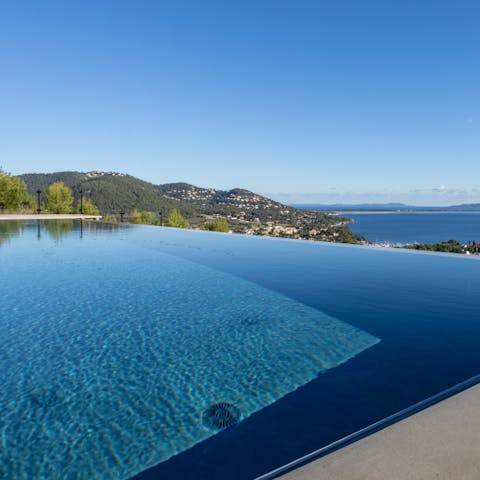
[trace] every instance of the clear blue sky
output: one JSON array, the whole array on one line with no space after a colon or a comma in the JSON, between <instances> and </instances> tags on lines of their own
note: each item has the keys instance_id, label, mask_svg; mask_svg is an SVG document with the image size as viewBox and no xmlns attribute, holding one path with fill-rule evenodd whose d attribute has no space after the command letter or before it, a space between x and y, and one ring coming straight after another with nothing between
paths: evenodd
<instances>
[{"instance_id":1,"label":"clear blue sky","mask_svg":"<svg viewBox=\"0 0 480 480\"><path fill-rule=\"evenodd\" d=\"M125 172L156 183L179 181L220 188L240 186L295 202L376 201L398 200L435 204L480 200L480 2L472 1L349 0L133 1L0 1L0 166L13 173L67 170L109 170Z\"/></svg>"}]
</instances>

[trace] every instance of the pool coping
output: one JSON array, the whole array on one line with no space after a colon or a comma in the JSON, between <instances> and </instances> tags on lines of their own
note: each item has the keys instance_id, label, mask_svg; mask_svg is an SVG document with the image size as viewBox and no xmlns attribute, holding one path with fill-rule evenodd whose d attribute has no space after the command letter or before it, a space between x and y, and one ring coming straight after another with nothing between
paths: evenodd
<instances>
[{"instance_id":1,"label":"pool coping","mask_svg":"<svg viewBox=\"0 0 480 480\"><path fill-rule=\"evenodd\" d=\"M398 412L351 434L306 455L290 462L271 471L257 477L253 480L269 480L274 479L330 454L388 427L396 423L424 410L472 387L480 384L480 373L460 383Z\"/></svg>"},{"instance_id":2,"label":"pool coping","mask_svg":"<svg viewBox=\"0 0 480 480\"><path fill-rule=\"evenodd\" d=\"M0 214L0 221L5 220L5 221L12 220L52 220L75 219L90 219L99 220L103 217L100 215L72 214Z\"/></svg>"}]
</instances>

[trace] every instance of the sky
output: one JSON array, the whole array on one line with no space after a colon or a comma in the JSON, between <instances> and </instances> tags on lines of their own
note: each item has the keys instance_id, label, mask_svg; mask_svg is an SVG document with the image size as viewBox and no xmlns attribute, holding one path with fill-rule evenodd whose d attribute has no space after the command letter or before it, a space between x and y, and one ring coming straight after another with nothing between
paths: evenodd
<instances>
[{"instance_id":1,"label":"sky","mask_svg":"<svg viewBox=\"0 0 480 480\"><path fill-rule=\"evenodd\" d=\"M52 1L0 0L0 167L13 174L73 170L121 171L155 183L183 181L200 186L226 189L242 187L293 203L350 203L400 201L421 205L441 205L480 201L480 1L357 0L125 1L88 0Z\"/></svg>"}]
</instances>

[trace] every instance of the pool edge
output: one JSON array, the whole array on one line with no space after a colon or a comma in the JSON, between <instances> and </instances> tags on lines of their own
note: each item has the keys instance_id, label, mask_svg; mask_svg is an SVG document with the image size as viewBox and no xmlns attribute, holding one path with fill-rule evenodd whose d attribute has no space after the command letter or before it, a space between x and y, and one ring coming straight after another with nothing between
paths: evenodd
<instances>
[{"instance_id":1,"label":"pool edge","mask_svg":"<svg viewBox=\"0 0 480 480\"><path fill-rule=\"evenodd\" d=\"M480 374L470 378L443 391L387 417L366 427L306 455L255 478L254 480L269 480L274 479L330 454L356 442L422 411L470 388L480 384Z\"/></svg>"}]
</instances>

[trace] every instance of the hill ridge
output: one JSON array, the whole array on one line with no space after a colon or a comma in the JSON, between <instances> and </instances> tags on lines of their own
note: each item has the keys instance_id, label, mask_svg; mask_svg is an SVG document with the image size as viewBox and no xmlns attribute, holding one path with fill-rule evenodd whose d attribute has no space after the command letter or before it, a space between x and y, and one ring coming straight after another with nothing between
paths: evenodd
<instances>
[{"instance_id":1,"label":"hill ridge","mask_svg":"<svg viewBox=\"0 0 480 480\"><path fill-rule=\"evenodd\" d=\"M62 172L24 174L19 176L26 183L28 191L33 195L38 190L45 192L51 183L61 181L72 189L76 202L83 190L83 197L90 197L102 214L116 214L138 210L144 210L163 215L175 207L195 225L219 216L227 219L233 231L241 233L333 241L341 241L357 243L361 238L352 233L345 225L347 221L338 217L316 211L301 210L281 203L246 189L237 187L229 190L199 187L185 182L166 183L157 185L124 173L93 170L89 172L66 171Z\"/></svg>"}]
</instances>

